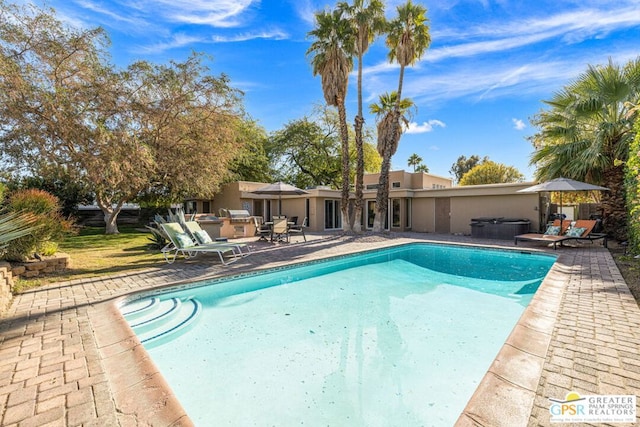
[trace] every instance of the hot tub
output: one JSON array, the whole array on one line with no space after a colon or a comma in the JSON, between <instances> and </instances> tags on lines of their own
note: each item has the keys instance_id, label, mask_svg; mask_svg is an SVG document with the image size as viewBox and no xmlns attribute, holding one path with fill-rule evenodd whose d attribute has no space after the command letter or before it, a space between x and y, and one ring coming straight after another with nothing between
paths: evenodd
<instances>
[{"instance_id":1,"label":"hot tub","mask_svg":"<svg viewBox=\"0 0 640 427\"><path fill-rule=\"evenodd\" d=\"M512 240L514 236L527 233L529 230L531 221L528 219L517 218L491 217L485 217L481 218L471 218L471 236L474 238L497 239L504 240Z\"/></svg>"}]
</instances>

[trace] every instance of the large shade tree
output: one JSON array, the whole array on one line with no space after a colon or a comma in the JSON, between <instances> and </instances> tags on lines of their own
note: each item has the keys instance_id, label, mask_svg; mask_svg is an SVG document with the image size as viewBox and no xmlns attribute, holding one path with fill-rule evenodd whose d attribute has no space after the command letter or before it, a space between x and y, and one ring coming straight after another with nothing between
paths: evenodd
<instances>
[{"instance_id":1,"label":"large shade tree","mask_svg":"<svg viewBox=\"0 0 640 427\"><path fill-rule=\"evenodd\" d=\"M342 160L341 207L342 226L344 231L350 231L349 215L349 193L350 189L349 176L350 165L349 150L349 141L345 102L346 100L349 74L353 68L351 52L354 36L352 26L339 9L332 11L323 11L315 14L316 26L308 35L314 40L306 53L310 56L314 75L321 75L323 95L327 104L337 108L339 116Z\"/></svg>"},{"instance_id":2,"label":"large shade tree","mask_svg":"<svg viewBox=\"0 0 640 427\"><path fill-rule=\"evenodd\" d=\"M540 130L530 138L535 148L531 163L537 165L536 178L541 181L563 176L605 186L611 190L602 193L602 202L605 230L617 239L626 239L626 213L624 189L624 165L628 158L629 146L634 137L633 123L638 112L629 112L630 106L637 102L640 92L640 56L621 67L611 61L604 65L589 66L587 71L554 95L552 99L544 102L549 106L533 118L532 122Z\"/></svg>"},{"instance_id":3,"label":"large shade tree","mask_svg":"<svg viewBox=\"0 0 640 427\"><path fill-rule=\"evenodd\" d=\"M525 176L514 167L494 162L490 160L485 160L471 169L463 175L459 182L460 186L471 185L494 184L503 183L510 183L521 182L524 180Z\"/></svg>"},{"instance_id":4,"label":"large shade tree","mask_svg":"<svg viewBox=\"0 0 640 427\"><path fill-rule=\"evenodd\" d=\"M342 161L339 119L336 110L323 105L314 109L313 114L291 121L285 125L283 129L274 132L269 139L269 151L273 157L273 164L277 171L274 176L279 180L292 183L301 188L322 185L338 188L342 186L341 176ZM363 131L364 141L363 147L364 169L368 172L376 172L380 165L380 158L375 148L370 142L373 138L371 130L365 127ZM356 175L355 166L356 151L353 144L350 144L351 169L350 174L351 178ZM350 142L353 138L353 132L350 128L349 133Z\"/></svg>"},{"instance_id":5,"label":"large shade tree","mask_svg":"<svg viewBox=\"0 0 640 427\"><path fill-rule=\"evenodd\" d=\"M119 71L110 64L105 49L109 41L101 29L77 30L66 26L56 18L53 10L43 10L31 5L20 7L0 2L0 137L2 156L23 167L25 172L44 177L63 177L87 184L104 214L107 233L117 233L117 216L124 204L143 195L155 195L177 200L185 196L210 197L227 174L226 166L238 149L237 124L243 117L239 92L230 87L228 77L211 77L200 55L194 54L185 61L159 65L139 61Z\"/></svg>"},{"instance_id":6,"label":"large shade tree","mask_svg":"<svg viewBox=\"0 0 640 427\"><path fill-rule=\"evenodd\" d=\"M394 99L394 105L391 110L381 109L378 114L384 111L383 115L378 117L378 150L382 157L382 165L376 199L376 213L373 228L374 233L383 231L388 208L389 176L391 158L396 151L403 131L402 125L403 119L402 103L406 101L402 97L405 69L420 59L429 46L431 41L425 7L413 4L410 0L404 4L397 7L397 17L388 23L386 44L389 49L389 61L399 63L398 91L393 93ZM381 103L385 102L381 98Z\"/></svg>"},{"instance_id":7,"label":"large shade tree","mask_svg":"<svg viewBox=\"0 0 640 427\"><path fill-rule=\"evenodd\" d=\"M350 22L353 28L352 30L355 35L351 53L357 57L358 68L357 75L357 88L358 110L354 120L356 159L355 191L353 231L359 232L363 229L361 223L363 204L363 190L364 186L363 179L365 168L364 140L363 129L365 121L363 114L362 83L363 67L363 58L369 47L374 41L377 35L381 34L386 29L386 21L384 15L384 2L377 0L354 0L352 4L340 1L338 8Z\"/></svg>"},{"instance_id":8,"label":"large shade tree","mask_svg":"<svg viewBox=\"0 0 640 427\"><path fill-rule=\"evenodd\" d=\"M473 155L468 158L464 155L460 155L457 160L452 166L449 172L454 176L455 182L459 182L466 173L479 164L480 164L489 160L490 159L486 156L482 159L477 155Z\"/></svg>"}]
</instances>

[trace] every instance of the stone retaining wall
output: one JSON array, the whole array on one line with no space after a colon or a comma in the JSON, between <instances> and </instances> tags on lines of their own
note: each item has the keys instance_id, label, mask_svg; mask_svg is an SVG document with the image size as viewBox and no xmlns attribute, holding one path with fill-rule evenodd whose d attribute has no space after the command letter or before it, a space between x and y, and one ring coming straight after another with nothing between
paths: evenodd
<instances>
[{"instance_id":1,"label":"stone retaining wall","mask_svg":"<svg viewBox=\"0 0 640 427\"><path fill-rule=\"evenodd\" d=\"M5 261L0 261L0 314L4 313L9 306L13 297L12 290L15 280L19 278L33 278L45 274L63 271L70 266L70 258L68 254L59 253L55 255L41 260L36 260L23 263L17 263L11 264Z\"/></svg>"},{"instance_id":2,"label":"stone retaining wall","mask_svg":"<svg viewBox=\"0 0 640 427\"><path fill-rule=\"evenodd\" d=\"M4 313L8 308L11 302L12 298L12 290L13 282L12 267L8 262L4 261L0 261L0 315Z\"/></svg>"},{"instance_id":3,"label":"stone retaining wall","mask_svg":"<svg viewBox=\"0 0 640 427\"><path fill-rule=\"evenodd\" d=\"M62 271L69 267L70 261L69 255L60 253L53 256L44 258L41 260L35 260L22 263L14 263L12 266L12 273L14 278L33 278L44 274Z\"/></svg>"}]
</instances>

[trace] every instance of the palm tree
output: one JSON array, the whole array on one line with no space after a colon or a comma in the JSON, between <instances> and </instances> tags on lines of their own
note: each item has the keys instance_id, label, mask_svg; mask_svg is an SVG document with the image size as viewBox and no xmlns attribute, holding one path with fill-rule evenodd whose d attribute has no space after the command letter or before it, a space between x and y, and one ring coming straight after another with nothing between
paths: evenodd
<instances>
[{"instance_id":1,"label":"palm tree","mask_svg":"<svg viewBox=\"0 0 640 427\"><path fill-rule=\"evenodd\" d=\"M353 231L361 232L361 218L363 206L363 187L364 163L363 140L363 130L364 120L363 116L362 85L363 56L377 35L384 31L386 24L384 13L384 3L379 0L354 0L352 6L345 2L340 2L337 7L351 23L355 36L352 54L356 54L358 61L358 77L357 81L358 109L354 122L356 153L356 169L354 215Z\"/></svg>"},{"instance_id":2,"label":"palm tree","mask_svg":"<svg viewBox=\"0 0 640 427\"><path fill-rule=\"evenodd\" d=\"M345 104L349 74L354 66L350 50L353 45L353 34L350 22L343 18L341 11L337 10L331 12L326 11L316 13L316 28L307 34L315 39L308 50L306 55L312 55L313 76L320 74L321 78L324 97L328 105L337 107L339 118L342 147L341 151L342 157L342 187L341 202L342 224L344 232L349 230L348 210L349 196L349 146Z\"/></svg>"},{"instance_id":3,"label":"palm tree","mask_svg":"<svg viewBox=\"0 0 640 427\"><path fill-rule=\"evenodd\" d=\"M417 168L421 163L423 159L417 154L415 153L408 158L408 166L413 166L413 170L415 174Z\"/></svg>"},{"instance_id":4,"label":"palm tree","mask_svg":"<svg viewBox=\"0 0 640 427\"><path fill-rule=\"evenodd\" d=\"M386 45L390 48L388 59L392 62L396 61L400 66L398 89L395 96L395 105L392 110L381 119L378 124L378 149L383 159L376 200L376 217L374 221L373 232L379 232L383 230L388 204L388 176L391 158L397 149L401 134L402 114L401 114L402 92L405 68L420 59L430 44L429 26L427 25L426 8L421 5L415 5L409 0L405 4L397 7L398 16L389 23ZM379 133L382 125L385 134Z\"/></svg>"},{"instance_id":5,"label":"palm tree","mask_svg":"<svg viewBox=\"0 0 640 427\"><path fill-rule=\"evenodd\" d=\"M562 176L603 185L611 190L602 193L602 201L605 230L618 239L626 239L626 212L624 192L624 165L628 158L628 148L634 136L633 123L638 114L628 111L640 94L640 57L621 67L610 61L605 66L589 66L587 71L546 102L550 108L537 114L531 122L541 129L531 139L536 149L530 162L537 166L536 179L546 180Z\"/></svg>"},{"instance_id":6,"label":"palm tree","mask_svg":"<svg viewBox=\"0 0 640 427\"><path fill-rule=\"evenodd\" d=\"M411 111L415 104L409 99L398 100L398 95L395 91L390 94L386 93L379 97L379 104L370 104L370 112L376 115L378 140L377 149L382 158L381 170L376 200L376 214L373 227L373 232L380 232L383 230L387 208L388 192L389 194L388 182L391 158L398 148L401 133L395 130L396 125L400 122L405 128L409 126ZM384 205L383 209L379 206Z\"/></svg>"}]
</instances>

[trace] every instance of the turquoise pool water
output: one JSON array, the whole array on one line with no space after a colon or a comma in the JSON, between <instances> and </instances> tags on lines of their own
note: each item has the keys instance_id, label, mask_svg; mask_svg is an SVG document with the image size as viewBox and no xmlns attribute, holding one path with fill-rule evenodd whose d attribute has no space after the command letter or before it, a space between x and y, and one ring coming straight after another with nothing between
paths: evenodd
<instances>
[{"instance_id":1,"label":"turquoise pool water","mask_svg":"<svg viewBox=\"0 0 640 427\"><path fill-rule=\"evenodd\" d=\"M237 426L259 425L452 426L556 258L552 256L441 245L413 244L228 280L217 280L132 300L120 308L196 425Z\"/></svg>"}]
</instances>

